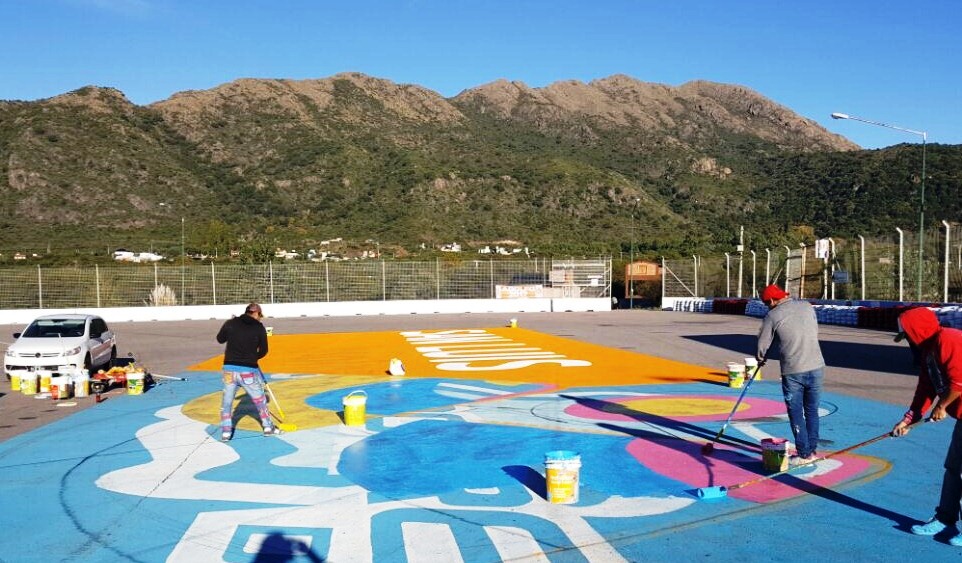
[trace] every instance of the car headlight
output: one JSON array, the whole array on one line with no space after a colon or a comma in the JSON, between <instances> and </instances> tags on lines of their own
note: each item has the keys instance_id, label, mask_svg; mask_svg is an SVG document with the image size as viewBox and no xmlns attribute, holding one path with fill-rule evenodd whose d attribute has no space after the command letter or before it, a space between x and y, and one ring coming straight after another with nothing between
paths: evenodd
<instances>
[{"instance_id":1,"label":"car headlight","mask_svg":"<svg viewBox=\"0 0 962 563\"><path fill-rule=\"evenodd\" d=\"M79 354L81 352L82 348L81 346L78 346L71 349L67 350L62 354L65 356L71 356Z\"/></svg>"}]
</instances>

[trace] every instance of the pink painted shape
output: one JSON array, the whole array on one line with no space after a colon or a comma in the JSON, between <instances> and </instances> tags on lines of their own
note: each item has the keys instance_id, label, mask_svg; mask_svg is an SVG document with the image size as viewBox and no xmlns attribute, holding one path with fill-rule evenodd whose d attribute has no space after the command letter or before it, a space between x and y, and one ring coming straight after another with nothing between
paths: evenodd
<instances>
[{"instance_id":1,"label":"pink painted shape","mask_svg":"<svg viewBox=\"0 0 962 563\"><path fill-rule=\"evenodd\" d=\"M738 450L716 443L712 454L707 456L700 452L703 444L666 437L653 439L635 439L627 447L627 451L643 465L659 474L685 483L695 488L719 486L729 486L753 480L765 475L762 466L760 449ZM764 481L739 489L729 491L728 496L756 503L769 503L801 495L820 486L831 487L866 472L871 465L865 458L849 455L841 455L832 459L843 463L840 467L825 474L808 479L804 475L812 470L801 468L786 475Z\"/></svg>"},{"instance_id":2,"label":"pink painted shape","mask_svg":"<svg viewBox=\"0 0 962 563\"><path fill-rule=\"evenodd\" d=\"M631 396L610 397L586 400L585 403L576 403L566 408L564 412L571 416L588 419L611 421L656 420L663 417L638 411L633 408L619 406L629 402L637 404L649 399L662 401L669 398L680 401L691 400L714 400L729 401L731 405L725 412L683 416L674 414L670 419L687 422L708 421L725 421L738 398L722 395L654 395L645 397ZM785 414L784 402L758 398L746 397L731 420L754 419Z\"/></svg>"}]
</instances>

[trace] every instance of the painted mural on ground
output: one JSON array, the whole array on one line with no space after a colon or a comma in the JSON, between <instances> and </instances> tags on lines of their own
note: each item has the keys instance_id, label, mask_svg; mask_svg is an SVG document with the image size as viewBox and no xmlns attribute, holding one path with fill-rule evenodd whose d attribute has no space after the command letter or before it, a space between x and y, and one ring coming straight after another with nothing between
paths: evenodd
<instances>
[{"instance_id":1,"label":"painted mural on ground","mask_svg":"<svg viewBox=\"0 0 962 563\"><path fill-rule=\"evenodd\" d=\"M276 438L261 438L253 411L239 398L238 432L229 444L216 440L219 398L216 372L194 372L191 384L161 386L140 397L123 397L94 412L77 413L75 432L104 433L107 421L116 429L101 446L70 444L49 452L46 468L61 485L59 492L33 500L58 513L50 522L67 531L51 542L70 545L68 556L97 558L97 554L151 561L248 561L255 554L329 561L499 560L524 557L545 561L614 561L635 559L620 539L633 530L650 532L716 515L744 511L800 496L811 486L832 486L876 477L888 470L885 461L854 455L839 456L782 479L739 490L725 503L701 503L692 492L699 487L734 484L763 476L759 443L762 438L782 436L789 430L776 383L757 384L735 413L733 423L710 457L701 452L734 407L740 391L721 386L708 369L691 366L683 373L654 374L650 368L623 370L609 381L611 351L602 347L564 347L564 339L547 343L525 333L523 342L492 340L488 332L410 331L395 341L409 347L412 333L424 341L414 348L463 347L454 364L482 367L513 362L508 370L480 370L442 378L407 359L409 375L396 378L371 372L400 351L384 345L383 333L368 342L369 365L356 360L354 374L320 376L301 372L276 360L271 385L288 418L299 430ZM557 449L578 452L581 462L578 503L562 505L546 502L544 455ZM342 398L358 389L367 393L365 426L342 424ZM518 365L545 351L572 363ZM319 337L313 367L331 374ZM58 429L52 428L29 445L49 446ZM825 399L822 415L833 416L837 407ZM631 353L631 364L645 364L647 357ZM16 471L4 465L0 478ZM510 357L518 347L535 348ZM538 368L528 379L524 370Z\"/></svg>"}]
</instances>

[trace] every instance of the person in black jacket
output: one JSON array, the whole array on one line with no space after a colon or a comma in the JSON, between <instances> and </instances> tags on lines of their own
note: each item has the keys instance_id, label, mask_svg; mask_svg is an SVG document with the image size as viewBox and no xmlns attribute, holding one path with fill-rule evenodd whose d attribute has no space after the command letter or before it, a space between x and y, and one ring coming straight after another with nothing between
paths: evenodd
<instances>
[{"instance_id":1,"label":"person in black jacket","mask_svg":"<svg viewBox=\"0 0 962 563\"><path fill-rule=\"evenodd\" d=\"M242 316L232 318L223 324L216 337L219 343L226 344L222 376L224 385L221 408L221 441L227 441L231 439L233 432L232 407L237 387L242 386L254 404L260 417L264 435L269 436L277 435L282 432L272 424L263 385L263 376L257 362L268 354L268 342L266 330L260 320L263 316L261 307L256 303L250 303Z\"/></svg>"}]
</instances>

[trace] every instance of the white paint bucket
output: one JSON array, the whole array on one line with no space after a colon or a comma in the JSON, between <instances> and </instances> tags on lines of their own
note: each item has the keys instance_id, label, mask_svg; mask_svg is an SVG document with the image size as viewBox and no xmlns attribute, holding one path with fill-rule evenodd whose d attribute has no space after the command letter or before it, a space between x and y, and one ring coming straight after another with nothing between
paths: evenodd
<instances>
[{"instance_id":1,"label":"white paint bucket","mask_svg":"<svg viewBox=\"0 0 962 563\"><path fill-rule=\"evenodd\" d=\"M59 375L51 377L50 388L51 397L55 400L59 400L71 398L72 394L72 382L69 376Z\"/></svg>"},{"instance_id":2,"label":"white paint bucket","mask_svg":"<svg viewBox=\"0 0 962 563\"><path fill-rule=\"evenodd\" d=\"M751 377L754 372L754 380L762 380L762 375L760 369L757 359L753 357L747 357L744 359L745 371L745 377Z\"/></svg>"},{"instance_id":3,"label":"white paint bucket","mask_svg":"<svg viewBox=\"0 0 962 563\"><path fill-rule=\"evenodd\" d=\"M89 397L89 381L90 383L89 375L81 371L76 373L71 377L74 385L74 396L78 398Z\"/></svg>"},{"instance_id":4,"label":"white paint bucket","mask_svg":"<svg viewBox=\"0 0 962 563\"><path fill-rule=\"evenodd\" d=\"M734 388L743 388L745 376L745 365L737 363L728 363L727 365L729 381L729 387Z\"/></svg>"}]
</instances>

